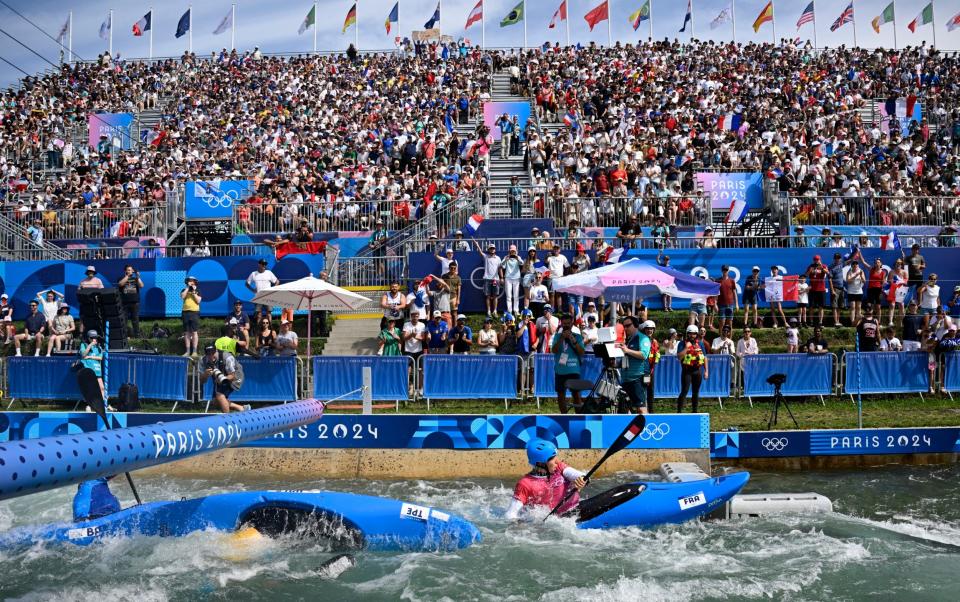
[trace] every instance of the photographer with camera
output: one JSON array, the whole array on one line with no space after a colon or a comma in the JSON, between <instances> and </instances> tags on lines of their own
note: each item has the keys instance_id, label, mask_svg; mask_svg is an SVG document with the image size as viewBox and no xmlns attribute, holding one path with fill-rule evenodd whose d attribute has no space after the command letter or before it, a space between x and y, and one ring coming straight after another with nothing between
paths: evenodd
<instances>
[{"instance_id":1,"label":"photographer with camera","mask_svg":"<svg viewBox=\"0 0 960 602\"><path fill-rule=\"evenodd\" d=\"M649 336L640 330L640 323L638 318L634 316L628 316L622 320L625 336L625 343L616 343L616 347L622 350L624 355L624 367L621 371L621 386L630 401L630 408L637 413L647 414L647 385L651 377L651 369L649 359L651 351L651 340Z\"/></svg>"},{"instance_id":2,"label":"photographer with camera","mask_svg":"<svg viewBox=\"0 0 960 602\"><path fill-rule=\"evenodd\" d=\"M122 303L127 317L130 321L132 326L131 333L132 337L136 338L140 338L139 308L140 300L140 291L143 289L144 285L139 273L130 265L124 266L124 275L118 282L118 287Z\"/></svg>"},{"instance_id":3,"label":"photographer with camera","mask_svg":"<svg viewBox=\"0 0 960 602\"><path fill-rule=\"evenodd\" d=\"M185 287L180 294L182 301L182 323L184 331L185 357L198 354L199 345L200 305L202 298L200 294L198 280L192 276L188 276L185 280Z\"/></svg>"},{"instance_id":4,"label":"photographer with camera","mask_svg":"<svg viewBox=\"0 0 960 602\"><path fill-rule=\"evenodd\" d=\"M555 387L557 394L560 413L566 414L569 410L566 400L567 382L580 379L581 369L581 361L585 352L583 345L583 337L578 333L573 332L573 317L565 313L560 320L560 329L553 337L549 347L555 358ZM576 409L582 404L580 390L572 390L573 401Z\"/></svg>"},{"instance_id":5,"label":"photographer with camera","mask_svg":"<svg viewBox=\"0 0 960 602\"><path fill-rule=\"evenodd\" d=\"M218 350L215 345L210 344L205 347L203 356L200 361L201 374L199 386L203 387L209 378L214 378L213 399L222 412L227 414L231 411L244 411L250 409L249 405L243 406L229 401L229 396L242 387L244 377L242 367L234 355L227 351Z\"/></svg>"}]
</instances>

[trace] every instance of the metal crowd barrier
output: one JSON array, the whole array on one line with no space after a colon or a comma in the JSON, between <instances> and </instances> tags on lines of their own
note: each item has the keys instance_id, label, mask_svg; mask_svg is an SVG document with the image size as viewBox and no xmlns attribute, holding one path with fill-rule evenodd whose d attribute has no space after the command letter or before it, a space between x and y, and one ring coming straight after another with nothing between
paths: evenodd
<instances>
[{"instance_id":1,"label":"metal crowd barrier","mask_svg":"<svg viewBox=\"0 0 960 602\"><path fill-rule=\"evenodd\" d=\"M421 381L421 397L426 400L428 412L431 399L504 399L505 409L509 409L509 400L523 394L519 386L523 361L521 357L513 355L483 354L460 355L454 354L425 354L418 358L418 370ZM492 390L483 386L491 383L499 388Z\"/></svg>"}]
</instances>

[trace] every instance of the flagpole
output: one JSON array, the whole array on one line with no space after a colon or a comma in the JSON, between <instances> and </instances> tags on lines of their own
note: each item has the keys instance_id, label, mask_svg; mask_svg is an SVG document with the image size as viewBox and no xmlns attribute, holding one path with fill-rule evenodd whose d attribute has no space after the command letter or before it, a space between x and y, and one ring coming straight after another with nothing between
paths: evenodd
<instances>
[{"instance_id":1,"label":"flagpole","mask_svg":"<svg viewBox=\"0 0 960 602\"><path fill-rule=\"evenodd\" d=\"M232 3L231 14L231 51L235 51L235 41L236 19L236 3Z\"/></svg>"},{"instance_id":2,"label":"flagpole","mask_svg":"<svg viewBox=\"0 0 960 602\"><path fill-rule=\"evenodd\" d=\"M653 38L653 6L654 0L649 0L649 11L648 20L649 40L652 44Z\"/></svg>"},{"instance_id":3,"label":"flagpole","mask_svg":"<svg viewBox=\"0 0 960 602\"><path fill-rule=\"evenodd\" d=\"M313 33L313 51L315 55L317 52L317 29L318 29L316 21L317 13L317 4L316 0L313 5L314 16Z\"/></svg>"},{"instance_id":4,"label":"flagpole","mask_svg":"<svg viewBox=\"0 0 960 602\"><path fill-rule=\"evenodd\" d=\"M355 4L356 8L355 21L354 25L355 31L355 40L354 47L357 52L359 52L359 0Z\"/></svg>"},{"instance_id":5,"label":"flagpole","mask_svg":"<svg viewBox=\"0 0 960 602\"><path fill-rule=\"evenodd\" d=\"M110 9L109 14L109 44L108 48L111 59L113 56L113 27L112 29L113 21L113 13L114 13L113 9Z\"/></svg>"},{"instance_id":6,"label":"flagpole","mask_svg":"<svg viewBox=\"0 0 960 602\"><path fill-rule=\"evenodd\" d=\"M148 58L152 60L153 48L153 34L154 28L153 24L155 15L153 14L153 10L152 5L149 10L151 23L150 24L149 52Z\"/></svg>"},{"instance_id":7,"label":"flagpole","mask_svg":"<svg viewBox=\"0 0 960 602\"><path fill-rule=\"evenodd\" d=\"M689 5L690 11L690 29L691 27L690 36L690 41L692 45L694 38L694 3L691 1Z\"/></svg>"},{"instance_id":8,"label":"flagpole","mask_svg":"<svg viewBox=\"0 0 960 602\"><path fill-rule=\"evenodd\" d=\"M771 10L772 38L773 45L776 46L777 44L776 28L775 21L775 4L774 0L771 0Z\"/></svg>"},{"instance_id":9,"label":"flagpole","mask_svg":"<svg viewBox=\"0 0 960 602\"><path fill-rule=\"evenodd\" d=\"M72 43L73 23L73 13L71 10L69 13L68 48L69 63L72 63L73 61Z\"/></svg>"},{"instance_id":10,"label":"flagpole","mask_svg":"<svg viewBox=\"0 0 960 602\"><path fill-rule=\"evenodd\" d=\"M813 35L814 41L814 48L818 50L817 31L817 16L816 18L817 13L816 9L815 0L812 0L813 6L813 19L814 37Z\"/></svg>"},{"instance_id":11,"label":"flagpole","mask_svg":"<svg viewBox=\"0 0 960 602\"><path fill-rule=\"evenodd\" d=\"M608 33L608 47L612 47L612 0L606 0L607 4L608 15L607 19L608 27L607 25Z\"/></svg>"},{"instance_id":12,"label":"flagpole","mask_svg":"<svg viewBox=\"0 0 960 602\"><path fill-rule=\"evenodd\" d=\"M188 8L189 12L188 25L188 51L191 55L193 53L192 38L192 33L193 29L192 24L192 4Z\"/></svg>"},{"instance_id":13,"label":"flagpole","mask_svg":"<svg viewBox=\"0 0 960 602\"><path fill-rule=\"evenodd\" d=\"M564 20L566 29L566 46L569 47L570 45L570 36L569 13L569 7L568 0L563 0L564 4L564 9L566 16Z\"/></svg>"},{"instance_id":14,"label":"flagpole","mask_svg":"<svg viewBox=\"0 0 960 602\"><path fill-rule=\"evenodd\" d=\"M483 50L485 47L485 22L486 10L485 3L481 1L481 42L480 46Z\"/></svg>"},{"instance_id":15,"label":"flagpole","mask_svg":"<svg viewBox=\"0 0 960 602\"><path fill-rule=\"evenodd\" d=\"M897 25L896 20L897 14L895 0L892 0L891 3L894 9L894 19L893 24L894 30L893 28L894 36L894 50L898 50L897 31Z\"/></svg>"},{"instance_id":16,"label":"flagpole","mask_svg":"<svg viewBox=\"0 0 960 602\"><path fill-rule=\"evenodd\" d=\"M731 0L731 16L732 22L733 42L736 46L736 31L735 0Z\"/></svg>"},{"instance_id":17,"label":"flagpole","mask_svg":"<svg viewBox=\"0 0 960 602\"><path fill-rule=\"evenodd\" d=\"M856 18L856 11L854 10L852 18L853 31L854 39L854 46L856 47L858 46L857 41ZM851 0L851 5L853 2L853 0Z\"/></svg>"},{"instance_id":18,"label":"flagpole","mask_svg":"<svg viewBox=\"0 0 960 602\"><path fill-rule=\"evenodd\" d=\"M933 40L933 48L935 49L937 45L936 42L936 28L935 9L934 5L935 3L931 1L930 6L931 4L931 25Z\"/></svg>"},{"instance_id":19,"label":"flagpole","mask_svg":"<svg viewBox=\"0 0 960 602\"><path fill-rule=\"evenodd\" d=\"M522 0L523 22L523 44L524 50L527 48L528 42L527 19L526 0Z\"/></svg>"}]
</instances>

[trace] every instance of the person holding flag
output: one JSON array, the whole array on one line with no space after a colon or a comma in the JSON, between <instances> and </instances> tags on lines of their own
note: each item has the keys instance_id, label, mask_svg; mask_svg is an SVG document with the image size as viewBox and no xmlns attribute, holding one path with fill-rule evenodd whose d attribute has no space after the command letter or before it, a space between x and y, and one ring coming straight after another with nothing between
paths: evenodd
<instances>
[{"instance_id":1,"label":"person holding flag","mask_svg":"<svg viewBox=\"0 0 960 602\"><path fill-rule=\"evenodd\" d=\"M895 320L897 308L899 308L901 317L906 316L904 303L908 289L907 285L908 281L908 273L903 258L898 258L887 276L888 287L887 292L887 300L890 311L889 315L888 326L892 326Z\"/></svg>"}]
</instances>

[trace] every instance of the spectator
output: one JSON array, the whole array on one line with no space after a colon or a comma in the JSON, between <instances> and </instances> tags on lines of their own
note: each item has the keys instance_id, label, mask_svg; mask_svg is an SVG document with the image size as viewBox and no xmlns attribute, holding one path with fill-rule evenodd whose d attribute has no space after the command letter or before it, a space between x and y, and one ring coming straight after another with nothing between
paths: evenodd
<instances>
[{"instance_id":1,"label":"spectator","mask_svg":"<svg viewBox=\"0 0 960 602\"><path fill-rule=\"evenodd\" d=\"M665 293L661 295L661 301L663 306L663 310L668 313L672 313L672 296ZM667 255L658 255L658 264L663 267L672 268L670 265L671 258ZM756 311L756 307L754 307L755 313ZM746 303L746 296L745 298L745 305Z\"/></svg>"},{"instance_id":2,"label":"spectator","mask_svg":"<svg viewBox=\"0 0 960 602\"><path fill-rule=\"evenodd\" d=\"M937 358L943 358L944 355L960 351L960 336L958 336L958 330L956 325L952 325L944 336L938 340L934 339L935 358L931 364L930 371L930 392L934 393Z\"/></svg>"},{"instance_id":3,"label":"spectator","mask_svg":"<svg viewBox=\"0 0 960 602\"><path fill-rule=\"evenodd\" d=\"M598 318L596 314L586 315L586 325L581 331L584 341L585 352L588 354L594 354L593 346L599 342L599 329L597 325Z\"/></svg>"},{"instance_id":4,"label":"spectator","mask_svg":"<svg viewBox=\"0 0 960 602\"><path fill-rule=\"evenodd\" d=\"M257 353L262 357L269 357L274 355L276 350L276 333L272 328L271 319L266 316L260 318L258 335L257 336Z\"/></svg>"},{"instance_id":5,"label":"spectator","mask_svg":"<svg viewBox=\"0 0 960 602\"><path fill-rule=\"evenodd\" d=\"M690 304L688 321L688 325L695 325L699 327L704 325L707 312L707 296L698 295L690 298ZM701 274L700 279L707 279L706 274Z\"/></svg>"},{"instance_id":6,"label":"spectator","mask_svg":"<svg viewBox=\"0 0 960 602\"><path fill-rule=\"evenodd\" d=\"M520 308L521 282L521 275L523 264L518 255L517 249L516 245L510 245L508 254L501 263L499 276L504 283L506 291L506 312L513 313L519 315Z\"/></svg>"},{"instance_id":7,"label":"spectator","mask_svg":"<svg viewBox=\"0 0 960 602\"><path fill-rule=\"evenodd\" d=\"M460 301L460 297L462 286L462 280L459 274L459 264L455 262L450 264L448 272L442 278L450 294L450 304L452 314L457 314L459 309Z\"/></svg>"},{"instance_id":8,"label":"spectator","mask_svg":"<svg viewBox=\"0 0 960 602\"><path fill-rule=\"evenodd\" d=\"M388 320L393 319L395 324L402 318L403 312L407 306L407 301L405 296L399 291L400 285L398 281L392 281L389 286L389 291L384 293L381 297L380 305L384 314L379 325L382 331L386 326Z\"/></svg>"},{"instance_id":9,"label":"spectator","mask_svg":"<svg viewBox=\"0 0 960 602\"><path fill-rule=\"evenodd\" d=\"M63 304L58 308L58 313L49 324L50 328L50 335L48 340L46 357L50 357L54 349L59 352L70 344L74 333L76 329L73 317L69 313L69 306Z\"/></svg>"},{"instance_id":10,"label":"spectator","mask_svg":"<svg viewBox=\"0 0 960 602\"><path fill-rule=\"evenodd\" d=\"M829 267L829 280L828 280L835 327L840 327L840 312L845 309L846 287L845 265L842 259L842 254L837 251L834 255L833 263Z\"/></svg>"},{"instance_id":11,"label":"spectator","mask_svg":"<svg viewBox=\"0 0 960 602\"><path fill-rule=\"evenodd\" d=\"M846 297L849 303L851 310L851 324L855 324L860 321L861 314L860 310L863 297L863 289L866 282L866 275L860 267L858 262L854 261L852 262L845 278L846 286Z\"/></svg>"},{"instance_id":12,"label":"spectator","mask_svg":"<svg viewBox=\"0 0 960 602\"><path fill-rule=\"evenodd\" d=\"M718 309L721 331L727 326L728 331L732 329L733 325L735 312L739 311L739 304L736 281L729 275L729 268L726 264L721 267L721 277L719 282Z\"/></svg>"},{"instance_id":13,"label":"spectator","mask_svg":"<svg viewBox=\"0 0 960 602\"><path fill-rule=\"evenodd\" d=\"M449 270L449 266L455 262L454 251L452 248L445 248L443 256L436 254L434 255L440 264L440 274L446 274Z\"/></svg>"},{"instance_id":14,"label":"spectator","mask_svg":"<svg viewBox=\"0 0 960 602\"><path fill-rule=\"evenodd\" d=\"M878 320L873 316L873 307L868 305L864 309L863 317L855 324L857 338L860 352L872 352L877 351L880 335L880 329Z\"/></svg>"},{"instance_id":15,"label":"spectator","mask_svg":"<svg viewBox=\"0 0 960 602\"><path fill-rule=\"evenodd\" d=\"M921 351L922 347L921 339L924 328L925 317L917 313L918 305L916 299L912 299L908 305L907 310L902 320L902 342L904 351Z\"/></svg>"},{"instance_id":16,"label":"spectator","mask_svg":"<svg viewBox=\"0 0 960 602\"><path fill-rule=\"evenodd\" d=\"M78 289L100 289L104 288L103 282L96 276L97 272L94 266L87 266L85 273L85 277L78 284Z\"/></svg>"},{"instance_id":17,"label":"spectator","mask_svg":"<svg viewBox=\"0 0 960 602\"><path fill-rule=\"evenodd\" d=\"M752 308L754 319L753 326L760 327L762 323L758 311L758 292L760 288L760 270L759 266L753 266L751 273L745 280L743 292L744 316L744 327L750 326L750 313Z\"/></svg>"},{"instance_id":18,"label":"spectator","mask_svg":"<svg viewBox=\"0 0 960 602\"><path fill-rule=\"evenodd\" d=\"M888 277L887 271L883 266L882 260L878 257L874 262L870 269L868 276L867 291L865 302L873 306L878 311L878 319L882 321L882 315L881 300L883 296L883 286L887 283Z\"/></svg>"},{"instance_id":19,"label":"spectator","mask_svg":"<svg viewBox=\"0 0 960 602\"><path fill-rule=\"evenodd\" d=\"M498 119L497 124L501 132L500 147L500 158L505 159L509 156L511 143L515 133L515 127L508 114L505 113Z\"/></svg>"},{"instance_id":20,"label":"spectator","mask_svg":"<svg viewBox=\"0 0 960 602\"><path fill-rule=\"evenodd\" d=\"M752 329L749 327L745 327L741 338L737 343L736 355L740 360L749 355L755 355L759 354L759 350L757 342L752 336Z\"/></svg>"},{"instance_id":21,"label":"spectator","mask_svg":"<svg viewBox=\"0 0 960 602\"><path fill-rule=\"evenodd\" d=\"M652 346L650 337L639 328L641 324L636 316L628 316L622 320L625 334L625 343L615 344L624 354L626 367L621 370L621 386L629 401L631 410L637 413L647 413L647 385L651 375L650 356Z\"/></svg>"},{"instance_id":22,"label":"spectator","mask_svg":"<svg viewBox=\"0 0 960 602\"><path fill-rule=\"evenodd\" d=\"M711 353L715 354L734 355L736 346L731 337L731 326L723 326L721 329L721 334L713 340L711 347Z\"/></svg>"},{"instance_id":23,"label":"spectator","mask_svg":"<svg viewBox=\"0 0 960 602\"><path fill-rule=\"evenodd\" d=\"M523 203L523 190L519 184L519 178L516 176L511 176L511 184L507 191L507 196L510 209L511 219L519 219L524 216L522 215Z\"/></svg>"},{"instance_id":24,"label":"spectator","mask_svg":"<svg viewBox=\"0 0 960 602\"><path fill-rule=\"evenodd\" d=\"M507 312L504 316L504 321L501 330L498 334L497 349L497 353L503 355L516 355L518 347L518 338L517 329L514 316Z\"/></svg>"},{"instance_id":25,"label":"spectator","mask_svg":"<svg viewBox=\"0 0 960 602\"><path fill-rule=\"evenodd\" d=\"M818 325L814 329L812 337L808 339L805 345L805 349L808 354L817 355L823 355L829 353L829 346L827 341L823 336L823 327Z\"/></svg>"},{"instance_id":26,"label":"spectator","mask_svg":"<svg viewBox=\"0 0 960 602\"><path fill-rule=\"evenodd\" d=\"M52 324L58 313L64 297L64 295L52 289L44 291L38 292L36 296L41 308L40 310L47 322L48 332L51 331Z\"/></svg>"},{"instance_id":27,"label":"spectator","mask_svg":"<svg viewBox=\"0 0 960 602\"><path fill-rule=\"evenodd\" d=\"M132 265L126 265L124 268L124 274L118 282L118 286L121 302L124 308L127 319L129 319L132 327L131 333L134 338L140 338L139 305L140 307L140 293L144 285L139 273L135 271Z\"/></svg>"},{"instance_id":28,"label":"spectator","mask_svg":"<svg viewBox=\"0 0 960 602\"><path fill-rule=\"evenodd\" d=\"M249 405L242 406L229 401L230 395L242 387L244 376L242 366L237 360L235 356L228 351L219 350L213 345L207 345L204 350L204 355L200 361L200 384L202 388L209 378L214 378L213 398L222 413L228 413L232 411L244 411L250 409Z\"/></svg>"},{"instance_id":29,"label":"spectator","mask_svg":"<svg viewBox=\"0 0 960 602\"><path fill-rule=\"evenodd\" d=\"M779 315L785 327L787 326L787 320L783 311L782 305L782 301L768 299L771 311L772 327L778 329L777 315ZM779 268L776 264L770 267L770 276L766 279L776 281L782 281L783 277L779 273ZM762 290L766 288L766 281L761 286Z\"/></svg>"},{"instance_id":30,"label":"spectator","mask_svg":"<svg viewBox=\"0 0 960 602\"><path fill-rule=\"evenodd\" d=\"M432 320L426 324L426 330L428 334L428 353L433 354L441 354L445 352L447 348L447 342L449 331L447 324L442 318L442 312L438 310L434 310L432 316Z\"/></svg>"},{"instance_id":31,"label":"spectator","mask_svg":"<svg viewBox=\"0 0 960 602\"><path fill-rule=\"evenodd\" d=\"M518 326L518 349L517 353L521 358L526 358L538 348L538 333L536 324L533 320L533 312L528 309L523 309L520 315L521 320Z\"/></svg>"},{"instance_id":32,"label":"spectator","mask_svg":"<svg viewBox=\"0 0 960 602\"><path fill-rule=\"evenodd\" d=\"M569 381L579 379L581 374L581 363L584 352L582 335L573 331L573 317L565 314L560 321L560 329L551 337L549 348L555 359L555 387L558 398L558 406L561 413L566 414L569 410L566 398ZM580 391L573 389L572 394L574 407L578 408L582 405Z\"/></svg>"},{"instance_id":33,"label":"spectator","mask_svg":"<svg viewBox=\"0 0 960 602\"><path fill-rule=\"evenodd\" d=\"M920 244L913 244L911 248L911 253L905 260L908 272L908 283L914 295L918 295L918 289L924 285L924 271L927 266L924 258L920 253Z\"/></svg>"},{"instance_id":34,"label":"spectator","mask_svg":"<svg viewBox=\"0 0 960 602\"><path fill-rule=\"evenodd\" d=\"M631 214L629 221L622 224L615 237L621 241L621 247L625 249L630 249L635 248L637 239L642 239L643 235L637 214Z\"/></svg>"},{"instance_id":35,"label":"spectator","mask_svg":"<svg viewBox=\"0 0 960 602\"><path fill-rule=\"evenodd\" d=\"M96 376L100 390L101 399L106 403L107 398L105 392L102 374L104 349L99 343L99 333L95 330L88 330L86 337L86 341L81 343L78 352L79 361L82 363L83 368L90 369ZM89 405L86 410L91 411Z\"/></svg>"},{"instance_id":36,"label":"spectator","mask_svg":"<svg viewBox=\"0 0 960 602\"><path fill-rule=\"evenodd\" d=\"M470 249L469 243L463 238L463 234L462 230L456 230L455 235L455 239L453 245L454 251L458 252L462 252L469 251Z\"/></svg>"},{"instance_id":37,"label":"spectator","mask_svg":"<svg viewBox=\"0 0 960 602\"><path fill-rule=\"evenodd\" d=\"M292 357L298 355L298 346L299 342L297 334L293 329L293 323L288 320L282 320L280 324L280 330L276 337L275 346L276 351L275 355L281 357Z\"/></svg>"},{"instance_id":38,"label":"spectator","mask_svg":"<svg viewBox=\"0 0 960 602\"><path fill-rule=\"evenodd\" d=\"M442 318L449 330L453 325L452 301L452 293L449 286L444 279L434 276L432 281L436 282L437 289L430 293L433 300L434 314L439 311Z\"/></svg>"},{"instance_id":39,"label":"spectator","mask_svg":"<svg viewBox=\"0 0 960 602\"><path fill-rule=\"evenodd\" d=\"M185 287L180 293L182 304L181 318L184 331L185 357L198 355L199 332L200 320L200 305L202 298L199 287L199 282L194 276L188 276L185 280Z\"/></svg>"},{"instance_id":40,"label":"spectator","mask_svg":"<svg viewBox=\"0 0 960 602\"><path fill-rule=\"evenodd\" d=\"M798 302L797 300L799 324L801 327L806 326L810 323L808 316L809 298L810 286L806 281L806 277L801 274L798 278L797 286L798 292Z\"/></svg>"},{"instance_id":41,"label":"spectator","mask_svg":"<svg viewBox=\"0 0 960 602\"><path fill-rule=\"evenodd\" d=\"M668 337L663 342L661 346L663 356L664 355L676 355L678 350L679 340L677 330L671 327L668 331Z\"/></svg>"},{"instance_id":42,"label":"spectator","mask_svg":"<svg viewBox=\"0 0 960 602\"><path fill-rule=\"evenodd\" d=\"M787 348L787 353L797 353L799 350L799 333L798 322L796 318L790 318L788 327L785 329Z\"/></svg>"},{"instance_id":43,"label":"spectator","mask_svg":"<svg viewBox=\"0 0 960 602\"><path fill-rule=\"evenodd\" d=\"M16 335L16 329L13 320L13 306L9 302L9 297L5 292L0 297L0 325L2 325L4 338L3 343L8 344L12 342Z\"/></svg>"},{"instance_id":44,"label":"spectator","mask_svg":"<svg viewBox=\"0 0 960 602\"><path fill-rule=\"evenodd\" d=\"M160 326L158 322L155 322L152 328L150 338L159 340L169 338L170 334L168 330Z\"/></svg>"},{"instance_id":45,"label":"spectator","mask_svg":"<svg viewBox=\"0 0 960 602\"><path fill-rule=\"evenodd\" d=\"M473 341L473 334L472 330L466 323L466 316L460 313L457 317L456 324L450 333L449 340L450 347L453 354L465 355L470 353Z\"/></svg>"},{"instance_id":46,"label":"spectator","mask_svg":"<svg viewBox=\"0 0 960 602\"><path fill-rule=\"evenodd\" d=\"M544 353L550 353L550 348L554 336L560 328L560 320L553 315L553 307L547 303L544 307L542 316L536 320L537 339L541 342L542 348L540 351Z\"/></svg>"},{"instance_id":47,"label":"spectator","mask_svg":"<svg viewBox=\"0 0 960 602\"><path fill-rule=\"evenodd\" d=\"M697 414L698 410L700 389L702 381L709 378L709 370L705 354L699 340L699 328L694 325L689 325L686 330L686 339L678 345L678 350L677 354L681 365L681 389L677 401L677 413L682 413L687 394L691 393L692 412Z\"/></svg>"},{"instance_id":48,"label":"spectator","mask_svg":"<svg viewBox=\"0 0 960 602\"><path fill-rule=\"evenodd\" d=\"M883 332L884 336L880 341L880 351L887 352L898 352L903 350L903 346L900 340L895 336L893 327L886 327Z\"/></svg>"},{"instance_id":49,"label":"spectator","mask_svg":"<svg viewBox=\"0 0 960 602\"><path fill-rule=\"evenodd\" d=\"M955 319L960 318L960 285L954 286L954 288L952 297L947 301L946 306L948 310L948 315Z\"/></svg>"},{"instance_id":50,"label":"spectator","mask_svg":"<svg viewBox=\"0 0 960 602\"><path fill-rule=\"evenodd\" d=\"M249 347L250 337L250 326L249 319L243 311L243 302L238 299L234 301L233 310L225 319L225 325L230 326L233 328L238 340Z\"/></svg>"},{"instance_id":51,"label":"spectator","mask_svg":"<svg viewBox=\"0 0 960 602\"><path fill-rule=\"evenodd\" d=\"M404 324L402 331L402 335L404 343L404 355L411 357L415 363L423 353L424 349L423 345L426 340L426 326L419 320L420 314L418 310L415 309L410 311L410 318L408 322Z\"/></svg>"},{"instance_id":52,"label":"spectator","mask_svg":"<svg viewBox=\"0 0 960 602\"><path fill-rule=\"evenodd\" d=\"M30 313L25 320L23 332L14 336L15 352L15 356L21 356L21 342L34 341L35 356L39 356L42 346L44 337L47 332L47 321L43 314L39 313L38 308L38 301L31 301L29 305L30 309Z\"/></svg>"},{"instance_id":53,"label":"spectator","mask_svg":"<svg viewBox=\"0 0 960 602\"><path fill-rule=\"evenodd\" d=\"M826 266L822 263L820 255L814 255L813 262L806 270L805 275L809 280L809 299L811 314L811 320L815 319L817 324L823 324L824 310L826 303L826 295L827 279L829 275L829 271Z\"/></svg>"},{"instance_id":54,"label":"spectator","mask_svg":"<svg viewBox=\"0 0 960 602\"><path fill-rule=\"evenodd\" d=\"M486 303L487 317L495 317L498 315L497 310L497 305L500 294L500 283L499 276L501 260L497 255L495 245L491 243L487 245L486 254L482 251L478 242L474 241L476 247L484 266L484 293L486 297Z\"/></svg>"},{"instance_id":55,"label":"spectator","mask_svg":"<svg viewBox=\"0 0 960 602\"><path fill-rule=\"evenodd\" d=\"M279 281L272 271L267 268L268 262L264 257L258 260L257 269L248 276L245 285L255 295L259 292L278 285ZM255 313L262 307L262 312L269 316L272 312L271 306L258 304L254 308Z\"/></svg>"},{"instance_id":56,"label":"spectator","mask_svg":"<svg viewBox=\"0 0 960 602\"><path fill-rule=\"evenodd\" d=\"M377 355L384 356L401 356L400 350L402 337L400 329L396 327L394 318L387 318L385 326L378 335L379 345Z\"/></svg>"},{"instance_id":57,"label":"spectator","mask_svg":"<svg viewBox=\"0 0 960 602\"><path fill-rule=\"evenodd\" d=\"M900 310L901 317L905 315L904 306L904 302L908 290L907 285L909 277L902 258L898 258L895 263L887 278L889 289L887 296L890 311L889 315L888 326L892 326L895 322L897 308Z\"/></svg>"},{"instance_id":58,"label":"spectator","mask_svg":"<svg viewBox=\"0 0 960 602\"><path fill-rule=\"evenodd\" d=\"M483 327L478 334L478 350L480 354L496 354L498 345L498 336L496 332L493 328L493 322L492 318L485 318Z\"/></svg>"},{"instance_id":59,"label":"spectator","mask_svg":"<svg viewBox=\"0 0 960 602\"><path fill-rule=\"evenodd\" d=\"M565 275L565 270L571 266L566 256L561 253L561 248L558 243L554 243L551 253L545 260L546 267L549 272L549 287L551 291L551 304L555 307L562 308L562 294L554 289L553 282Z\"/></svg>"},{"instance_id":60,"label":"spectator","mask_svg":"<svg viewBox=\"0 0 960 602\"><path fill-rule=\"evenodd\" d=\"M938 278L936 274L931 274L926 282L917 288L917 297L919 300L921 314L924 316L924 329L929 325L930 316L936 314L937 308L941 307L940 292L940 287L937 283Z\"/></svg>"},{"instance_id":61,"label":"spectator","mask_svg":"<svg viewBox=\"0 0 960 602\"><path fill-rule=\"evenodd\" d=\"M375 226L369 240L368 244L373 254L376 258L377 268L381 278L386 277L386 263L383 258L385 258L387 253L387 243L389 239L389 233L384 224L383 220L378 218L375 223ZM442 272L446 272L445 268Z\"/></svg>"},{"instance_id":62,"label":"spectator","mask_svg":"<svg viewBox=\"0 0 960 602\"><path fill-rule=\"evenodd\" d=\"M534 277L534 282L527 292L527 299L529 307L535 317L540 318L544 313L545 307L547 307L549 302L549 292L547 286L543 284L543 277L542 273L537 272Z\"/></svg>"},{"instance_id":63,"label":"spectator","mask_svg":"<svg viewBox=\"0 0 960 602\"><path fill-rule=\"evenodd\" d=\"M953 319L945 312L943 306L939 306L934 317L930 322L927 331L938 339L942 338L954 323Z\"/></svg>"}]
</instances>

